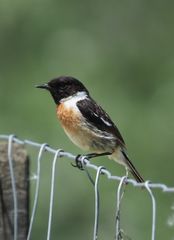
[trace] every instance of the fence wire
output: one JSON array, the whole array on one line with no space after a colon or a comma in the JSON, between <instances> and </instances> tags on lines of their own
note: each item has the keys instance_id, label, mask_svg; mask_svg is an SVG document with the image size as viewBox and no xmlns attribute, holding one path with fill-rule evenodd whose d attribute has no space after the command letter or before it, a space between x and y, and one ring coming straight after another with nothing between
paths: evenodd
<instances>
[{"instance_id":1,"label":"fence wire","mask_svg":"<svg viewBox=\"0 0 174 240\"><path fill-rule=\"evenodd\" d=\"M99 202L99 183L100 175L103 174L110 180L114 180L119 182L118 189L117 187L116 194L117 201L116 204L116 209L115 240L119 240L124 239L125 235L121 228L120 217L121 205L121 201L123 197L125 187L127 183L131 184L135 187L141 188L145 188L151 199L152 205L152 221L151 240L155 240L156 224L156 200L153 194L152 189L159 189L164 192L174 193L174 187L170 187L164 184L158 183L152 183L149 181L142 183L138 183L134 180L130 179L126 176L121 177L113 175L106 169L102 166L97 166L93 164L88 160L87 156L84 156L79 159L89 179L94 186L95 202L95 212L94 219L93 236L93 240L97 240L98 236L99 216L100 209ZM31 240L31 235L38 202L38 198L40 187L40 169L41 159L45 151L49 152L53 154L52 168L50 192L50 201L48 222L47 235L47 240L51 240L51 231L52 215L53 207L54 191L55 173L55 169L57 160L61 157L66 157L71 160L75 161L77 156L59 149L53 149L46 143L41 144L30 140L22 140L18 138L14 135L0 135L0 140L4 140L8 141L8 158L10 171L10 175L12 188L14 209L14 240L18 240L18 212L17 195L13 165L13 151L12 147L14 142L20 144L25 145L29 145L39 149L37 160L37 167L36 176L33 177L36 181L36 186L34 196L34 200L31 215L28 233L27 240ZM92 169L97 173L94 181L88 171L88 169Z\"/></svg>"}]
</instances>

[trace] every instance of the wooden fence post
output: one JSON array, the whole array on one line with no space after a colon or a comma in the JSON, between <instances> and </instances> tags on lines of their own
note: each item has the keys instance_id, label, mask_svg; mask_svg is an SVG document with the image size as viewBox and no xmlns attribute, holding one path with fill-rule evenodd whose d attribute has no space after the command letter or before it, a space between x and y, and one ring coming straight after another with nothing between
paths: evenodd
<instances>
[{"instance_id":1,"label":"wooden fence post","mask_svg":"<svg viewBox=\"0 0 174 240\"><path fill-rule=\"evenodd\" d=\"M17 193L18 217L17 225L18 229L17 240L26 240L29 223L29 159L27 155L26 151L23 146L15 143L13 143L12 148L12 154L15 182ZM9 240L13 239L14 235L13 236L14 230L14 221L13 223L14 215L14 206L12 188L9 168L8 153L7 155L8 147L8 142L0 142L0 240Z\"/></svg>"}]
</instances>

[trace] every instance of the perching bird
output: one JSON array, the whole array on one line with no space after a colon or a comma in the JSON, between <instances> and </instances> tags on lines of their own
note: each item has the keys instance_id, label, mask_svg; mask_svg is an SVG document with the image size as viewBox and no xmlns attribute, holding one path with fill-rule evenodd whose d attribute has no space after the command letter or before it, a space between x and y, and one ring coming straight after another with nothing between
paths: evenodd
<instances>
[{"instance_id":1,"label":"perching bird","mask_svg":"<svg viewBox=\"0 0 174 240\"><path fill-rule=\"evenodd\" d=\"M66 133L73 143L85 151L92 152L89 156L108 155L108 157L125 166L126 170L130 171L132 175L133 175L137 182L144 182L143 179L127 156L126 151L125 143L118 129L109 116L91 97L88 90L86 88L80 81L72 77L66 76L62 76L49 81L48 83L36 86L36 87L41 88L48 90L51 94L57 106L57 116L62 126Z\"/></svg>"}]
</instances>

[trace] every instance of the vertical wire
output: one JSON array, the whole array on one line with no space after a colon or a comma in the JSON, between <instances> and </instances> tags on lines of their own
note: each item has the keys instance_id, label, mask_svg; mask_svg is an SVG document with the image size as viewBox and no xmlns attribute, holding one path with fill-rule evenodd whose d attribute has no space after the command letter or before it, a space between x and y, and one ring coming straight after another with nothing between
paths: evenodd
<instances>
[{"instance_id":1,"label":"vertical wire","mask_svg":"<svg viewBox=\"0 0 174 240\"><path fill-rule=\"evenodd\" d=\"M49 146L45 143L41 145L38 156L37 161L37 175L36 186L34 200L32 211L30 222L28 233L27 240L29 240L31 236L32 227L33 225L34 219L36 212L37 205L38 201L39 190L40 184L40 166L41 158L46 146Z\"/></svg>"},{"instance_id":2,"label":"vertical wire","mask_svg":"<svg viewBox=\"0 0 174 240\"><path fill-rule=\"evenodd\" d=\"M145 186L151 198L152 202L152 229L151 240L155 240L155 236L156 224L156 201L154 196L149 186L149 181L146 181L145 184Z\"/></svg>"},{"instance_id":3,"label":"vertical wire","mask_svg":"<svg viewBox=\"0 0 174 240\"><path fill-rule=\"evenodd\" d=\"M9 166L10 174L12 189L13 198L14 210L14 220L13 218L14 224L14 240L17 240L18 232L18 208L17 195L15 179L14 172L13 164L12 153L12 148L13 138L15 137L14 135L10 135L8 141L8 156Z\"/></svg>"},{"instance_id":4,"label":"vertical wire","mask_svg":"<svg viewBox=\"0 0 174 240\"><path fill-rule=\"evenodd\" d=\"M125 181L127 178L127 176L123 176L120 181L117 191L117 200L116 215L116 231L115 238L116 240L120 240L122 239L120 227L120 208L121 202L124 192L125 191L121 192L123 185L124 183L125 185Z\"/></svg>"},{"instance_id":5,"label":"vertical wire","mask_svg":"<svg viewBox=\"0 0 174 240\"><path fill-rule=\"evenodd\" d=\"M93 240L97 240L98 236L98 232L99 218L99 193L98 186L100 174L102 170L102 169L106 169L102 166L98 167L95 180L95 187L94 185L95 191L95 218L94 225Z\"/></svg>"},{"instance_id":6,"label":"vertical wire","mask_svg":"<svg viewBox=\"0 0 174 240\"><path fill-rule=\"evenodd\" d=\"M52 171L51 184L50 199L49 213L48 224L47 239L48 240L50 240L51 232L52 215L53 208L54 192L55 175L55 171L56 163L58 159L59 156L60 158L60 152L62 152L62 150L60 149L58 150L57 150L54 156L53 162L52 165Z\"/></svg>"}]
</instances>

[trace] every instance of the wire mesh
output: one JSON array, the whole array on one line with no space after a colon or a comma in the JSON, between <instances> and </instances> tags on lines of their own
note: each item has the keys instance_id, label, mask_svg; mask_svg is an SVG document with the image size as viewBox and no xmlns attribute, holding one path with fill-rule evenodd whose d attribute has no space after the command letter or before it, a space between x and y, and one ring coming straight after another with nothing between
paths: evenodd
<instances>
[{"instance_id":1,"label":"wire mesh","mask_svg":"<svg viewBox=\"0 0 174 240\"><path fill-rule=\"evenodd\" d=\"M93 227L93 240L97 240L98 238L99 214L100 210L99 205L99 180L101 174L106 176L110 180L114 180L120 182L116 191L117 200L116 203L116 220L115 229L116 233L115 236L115 240L119 240L123 239L120 223L121 201L123 197L124 193L124 189L127 183L131 184L135 187L140 188L144 187L147 191L151 198L152 206L152 223L151 240L155 240L156 226L156 200L153 194L152 189L159 189L164 192L174 193L174 187L170 187L164 184L158 183L152 183L149 181L142 183L138 183L134 180L130 179L126 176L121 177L113 175L106 169L102 166L97 166L91 163L86 156L79 159L86 172L88 177L94 188L95 202L94 226ZM34 201L32 209L29 228L28 233L27 240L30 240L33 227L34 220L36 216L36 213L38 201L38 196L40 188L40 165L41 159L45 151L49 152L53 154L52 168L50 192L50 199L49 212L47 234L47 240L51 240L51 229L53 206L54 192L55 172L55 168L57 161L60 157L66 157L71 160L75 161L77 156L59 149L54 149L50 147L47 143L41 144L33 141L27 140L22 140L18 138L13 135L0 135L0 140L4 140L8 141L8 157L10 172L11 183L13 196L14 212L14 235L13 239L16 240L18 239L18 214L17 193L16 189L13 164L12 157L13 152L12 143L15 142L19 144L28 145L32 146L39 149L37 160L37 172L34 178L36 181L36 186L34 196ZM96 176L94 181L89 173L87 169L92 169L96 172Z\"/></svg>"}]
</instances>

